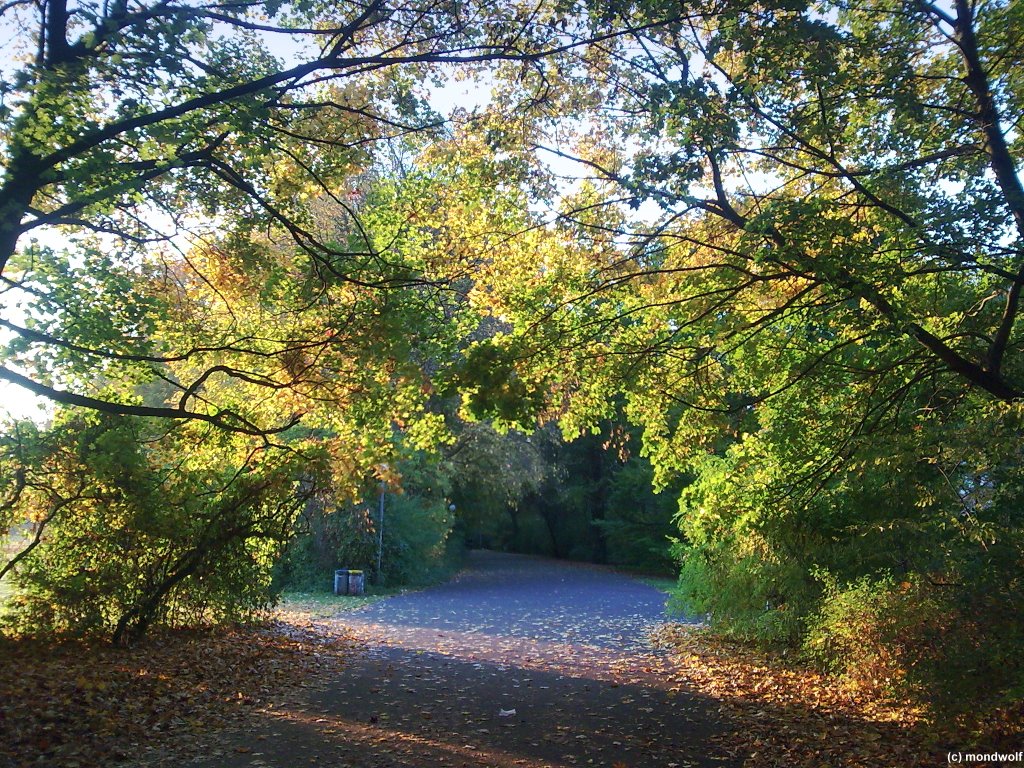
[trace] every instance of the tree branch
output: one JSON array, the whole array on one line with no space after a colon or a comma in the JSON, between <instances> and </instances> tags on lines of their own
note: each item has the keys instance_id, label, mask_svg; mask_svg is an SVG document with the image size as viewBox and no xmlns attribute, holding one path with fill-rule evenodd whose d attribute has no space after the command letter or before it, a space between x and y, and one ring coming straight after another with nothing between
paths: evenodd
<instances>
[{"instance_id":1,"label":"tree branch","mask_svg":"<svg viewBox=\"0 0 1024 768\"><path fill-rule=\"evenodd\" d=\"M232 432L261 437L282 433L300 422L302 414L293 415L285 424L265 429L260 428L247 419L230 410L221 410L213 415L176 408L166 408L118 403L61 390L41 384L23 375L0 365L0 380L5 380L24 388L35 394L52 401L67 405L77 406L112 414L134 416L203 421Z\"/></svg>"}]
</instances>

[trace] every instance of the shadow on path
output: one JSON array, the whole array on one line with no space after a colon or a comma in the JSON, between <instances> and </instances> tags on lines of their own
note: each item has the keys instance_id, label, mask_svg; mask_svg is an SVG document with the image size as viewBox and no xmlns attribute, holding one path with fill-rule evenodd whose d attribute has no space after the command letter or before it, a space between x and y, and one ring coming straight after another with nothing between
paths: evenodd
<instances>
[{"instance_id":1,"label":"shadow on path","mask_svg":"<svg viewBox=\"0 0 1024 768\"><path fill-rule=\"evenodd\" d=\"M255 732L237 735L197 764L206 766L290 768L311 765L359 768L553 766L604 766L608 768L675 768L734 765L723 753L709 746L709 737L723 731L714 702L673 686L669 659L648 645L646 632L664 619L664 596L648 586L610 570L525 557L475 551L466 570L447 585L386 600L338 620L363 643L341 675L305 705L255 714Z\"/></svg>"}]
</instances>

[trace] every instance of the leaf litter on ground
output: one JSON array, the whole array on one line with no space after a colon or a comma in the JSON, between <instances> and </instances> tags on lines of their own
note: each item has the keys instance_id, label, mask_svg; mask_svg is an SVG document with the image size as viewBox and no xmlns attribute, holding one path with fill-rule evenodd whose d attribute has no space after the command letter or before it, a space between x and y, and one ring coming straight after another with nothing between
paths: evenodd
<instances>
[{"instance_id":1,"label":"leaf litter on ground","mask_svg":"<svg viewBox=\"0 0 1024 768\"><path fill-rule=\"evenodd\" d=\"M946 763L948 751L965 751L973 744L1015 753L1023 742L1024 707L1018 702L1013 711L1002 710L969 732L955 724L939 728L926 708L888 694L853 690L837 680L774 654L759 652L743 644L726 640L700 626L689 624L665 624L653 633L654 643L672 651L677 686L715 698L722 716L733 723L728 733L715 738L746 767L784 766L794 768L836 766L847 768L915 768Z\"/></svg>"},{"instance_id":2,"label":"leaf litter on ground","mask_svg":"<svg viewBox=\"0 0 1024 768\"><path fill-rule=\"evenodd\" d=\"M232 749L219 741L218 729L238 726L257 713L302 708L311 690L339 676L346 657L369 639L343 629L332 606L296 601L276 613L276 620L256 627L157 634L136 648L125 650L99 644L6 642L0 650L0 767L56 766L70 768L131 762L140 765L173 764L176 753L185 757L199 749L216 758L218 749ZM670 652L671 663L649 671L672 678L665 683L713 698L729 728L717 738L723 748L746 766L831 766L882 768L934 765L940 751L925 712L900 701L855 693L818 673L722 640L691 625L663 625L653 633L655 641ZM551 658L524 664L521 647L516 647L517 675L529 675L529 668L549 668ZM451 635L433 632L433 646L462 657L467 649L450 647ZM1001 734L1020 733L1020 719L1005 718ZM614 664L606 670L617 679L629 678L616 672ZM431 708L419 702L420 721Z\"/></svg>"},{"instance_id":3,"label":"leaf litter on ground","mask_svg":"<svg viewBox=\"0 0 1024 768\"><path fill-rule=\"evenodd\" d=\"M131 649L116 648L104 643L0 640L0 766L82 768L138 760L145 765L147 753L166 755L191 748L204 737L253 713L295 704L308 689L337 672L353 645L347 637L313 624L274 620L256 626L156 633Z\"/></svg>"}]
</instances>

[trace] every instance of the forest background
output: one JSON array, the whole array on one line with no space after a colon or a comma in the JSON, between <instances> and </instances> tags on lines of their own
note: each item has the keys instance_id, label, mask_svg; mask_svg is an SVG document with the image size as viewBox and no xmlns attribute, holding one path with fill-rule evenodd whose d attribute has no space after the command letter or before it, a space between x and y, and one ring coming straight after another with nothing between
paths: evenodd
<instances>
[{"instance_id":1,"label":"forest background","mask_svg":"<svg viewBox=\"0 0 1024 768\"><path fill-rule=\"evenodd\" d=\"M11 637L99 636L129 645L155 625L186 626L253 617L284 587L325 583L332 568L374 565L381 493L386 501L381 583L416 583L439 577L467 543L680 573L677 603L727 636L788 649L849 682L889 686L949 716L978 715L1021 699L1023 688L1020 290L1024 283L1024 189L1020 183L1023 6L1013 2L833 1L575 2L129 3L12 2L2 6L7 41L0 118L4 122L0 222L4 347L0 378L54 403L46 421L10 420L0 436L3 628ZM491 96L441 112L433 93L456 79Z\"/></svg>"}]
</instances>

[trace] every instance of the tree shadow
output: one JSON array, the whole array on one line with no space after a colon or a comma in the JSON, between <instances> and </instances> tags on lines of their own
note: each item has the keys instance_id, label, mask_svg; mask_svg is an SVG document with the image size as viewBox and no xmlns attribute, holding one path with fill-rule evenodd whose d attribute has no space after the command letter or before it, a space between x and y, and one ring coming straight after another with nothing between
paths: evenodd
<instances>
[{"instance_id":1,"label":"tree shadow","mask_svg":"<svg viewBox=\"0 0 1024 768\"><path fill-rule=\"evenodd\" d=\"M611 668L589 677L485 660L463 659L448 654L380 646L352 660L345 673L303 707L261 713L256 735L235 734L231 746L249 751L230 754L202 765L237 766L295 766L327 762L338 766L422 768L432 766L501 767L510 766L704 767L739 766L740 762L712 744L711 737L728 735L728 725L719 719L713 701L658 682L653 676L647 683L615 681Z\"/></svg>"},{"instance_id":2,"label":"tree shadow","mask_svg":"<svg viewBox=\"0 0 1024 768\"><path fill-rule=\"evenodd\" d=\"M801 705L773 706L746 702L741 722L732 719L719 700L675 685L669 664L629 670L613 657L603 666L585 657L596 649L555 643L549 650L563 654L560 666L557 658L527 657L517 664L509 660L507 648L465 659L460 649L452 652L426 650L393 642L369 646L353 657L342 675L304 705L259 713L254 732L232 735L225 754L199 764L226 768L319 765L359 768L428 768L435 765L468 768L525 768L587 766L611 768L700 768L744 766L920 766L942 764L946 754L896 723L880 723ZM738 745L755 742L752 751Z\"/></svg>"}]
</instances>

